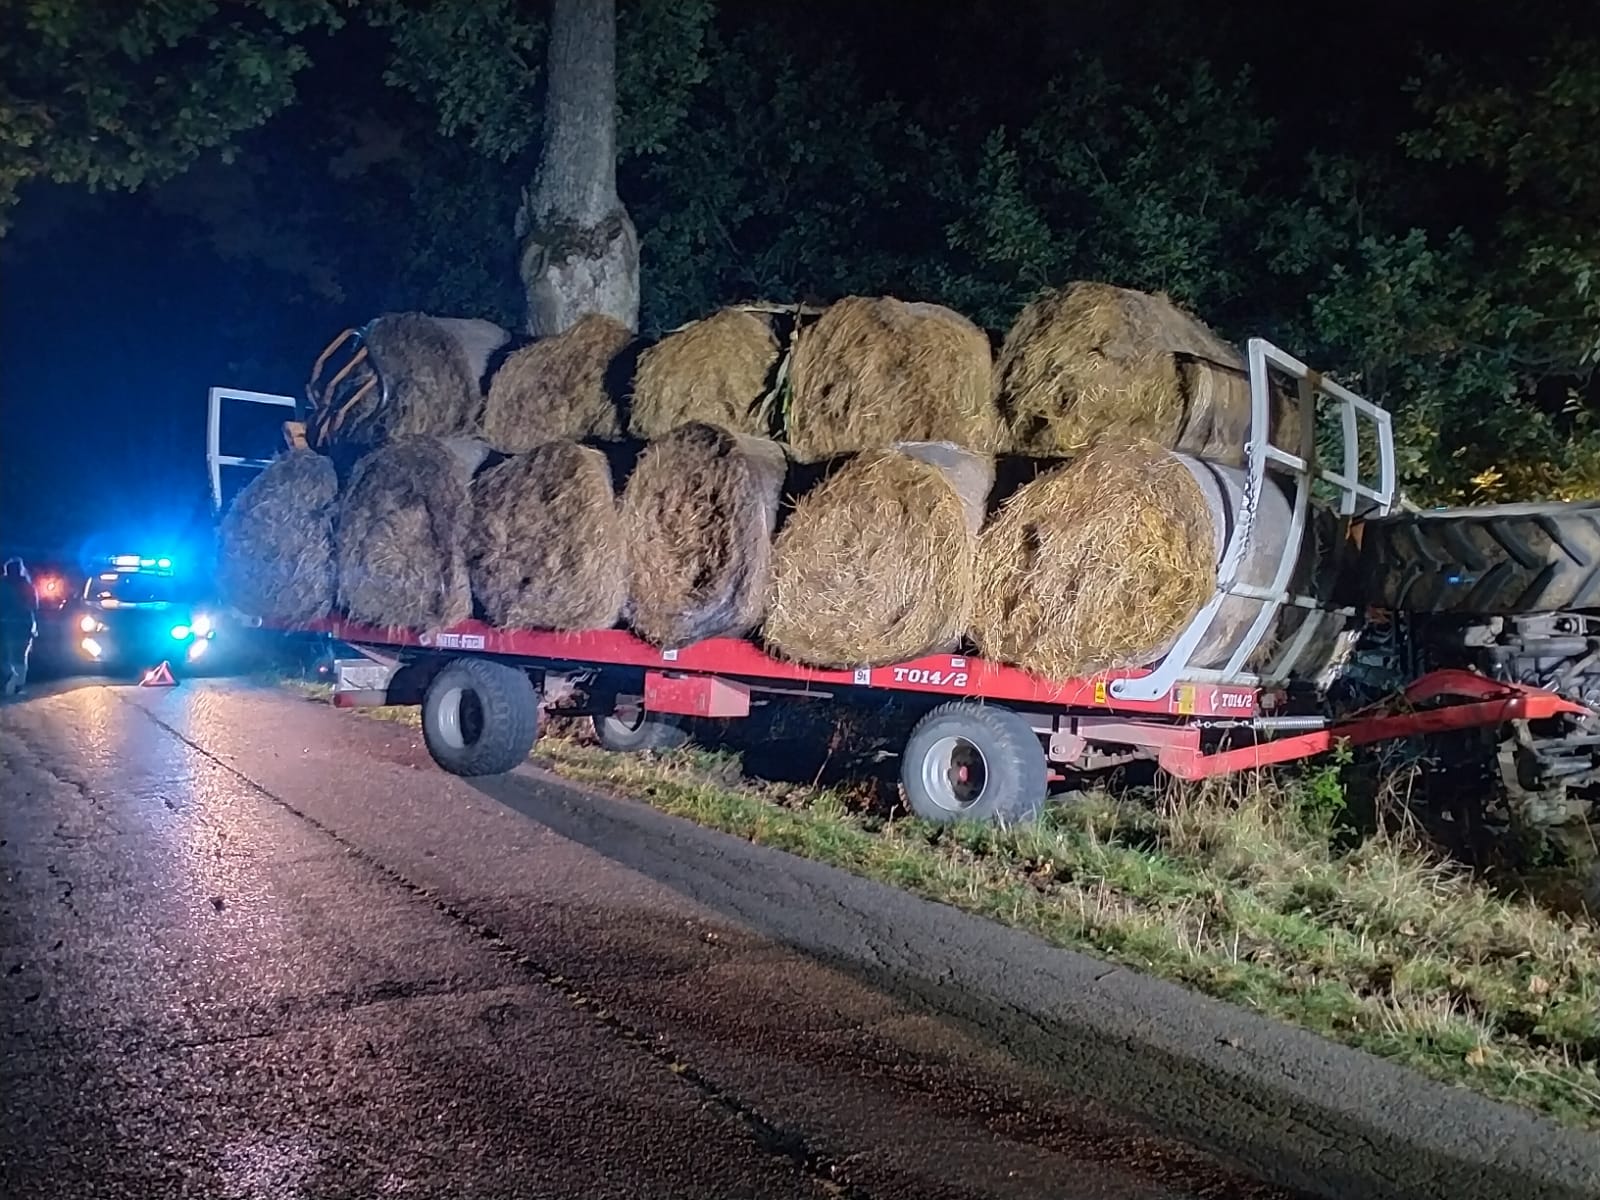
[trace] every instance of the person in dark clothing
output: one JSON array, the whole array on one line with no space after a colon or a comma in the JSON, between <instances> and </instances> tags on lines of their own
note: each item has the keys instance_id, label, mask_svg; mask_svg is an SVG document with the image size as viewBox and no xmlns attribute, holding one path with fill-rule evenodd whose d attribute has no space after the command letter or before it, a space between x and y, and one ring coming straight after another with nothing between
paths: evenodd
<instances>
[{"instance_id":1,"label":"person in dark clothing","mask_svg":"<svg viewBox=\"0 0 1600 1200\"><path fill-rule=\"evenodd\" d=\"M18 694L25 687L29 656L36 633L37 594L22 559L13 558L5 562L0 583L0 653L0 667L4 672L4 693L9 696Z\"/></svg>"}]
</instances>

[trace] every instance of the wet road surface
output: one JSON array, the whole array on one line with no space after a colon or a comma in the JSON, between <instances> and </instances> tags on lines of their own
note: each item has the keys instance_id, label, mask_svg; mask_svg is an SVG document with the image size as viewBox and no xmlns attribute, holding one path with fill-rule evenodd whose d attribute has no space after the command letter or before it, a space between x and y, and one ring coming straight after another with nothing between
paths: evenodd
<instances>
[{"instance_id":1,"label":"wet road surface","mask_svg":"<svg viewBox=\"0 0 1600 1200\"><path fill-rule=\"evenodd\" d=\"M1576 1196L1386 1142L1400 1115L1354 1129L1293 1099L1247 1093L1202 1064L1163 1056L1161 1037L1096 1038L1040 1016L1073 963L1019 935L528 772L474 786L436 771L414 733L265 690L192 683L168 692L91 686L0 707L0 1197L896 1197L1134 1198L1329 1195ZM1526 1142L1524 1125L1481 1106L1486 1136ZM1103 986L1112 1003L1126 973L1092 965L1079 987ZM1379 1103L1398 1082L1369 1083Z\"/></svg>"}]
</instances>

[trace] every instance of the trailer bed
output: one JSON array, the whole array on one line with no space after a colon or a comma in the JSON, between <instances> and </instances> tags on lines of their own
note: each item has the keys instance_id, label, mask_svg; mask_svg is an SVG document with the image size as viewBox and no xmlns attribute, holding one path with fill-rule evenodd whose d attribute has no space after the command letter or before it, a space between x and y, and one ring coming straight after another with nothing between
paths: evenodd
<instances>
[{"instance_id":1,"label":"trailer bed","mask_svg":"<svg viewBox=\"0 0 1600 1200\"><path fill-rule=\"evenodd\" d=\"M1284 694L1277 689L1181 682L1160 700L1148 701L1115 698L1109 685L1116 680L1148 676L1145 670L1113 671L1055 682L1012 667L964 654L931 655L899 664L841 670L812 668L774 658L749 641L725 638L707 640L681 649L662 650L621 629L570 633L499 629L472 619L435 634L379 628L332 616L305 629L351 644L399 650L463 651L541 663L625 667L669 674L709 675L791 690L831 690L852 687L925 694L953 699L979 699L1028 708L1121 712L1131 715L1249 719L1280 708Z\"/></svg>"}]
</instances>

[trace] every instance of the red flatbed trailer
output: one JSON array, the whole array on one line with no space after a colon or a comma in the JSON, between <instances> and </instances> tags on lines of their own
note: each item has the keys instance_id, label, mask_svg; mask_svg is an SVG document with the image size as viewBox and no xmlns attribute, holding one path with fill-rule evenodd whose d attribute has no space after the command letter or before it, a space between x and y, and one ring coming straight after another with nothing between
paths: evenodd
<instances>
[{"instance_id":1,"label":"red flatbed trailer","mask_svg":"<svg viewBox=\"0 0 1600 1200\"><path fill-rule=\"evenodd\" d=\"M439 765L461 775L501 774L526 759L548 697L564 692L587 697L576 712L593 717L602 742L615 749L661 748L684 740L680 717L738 719L772 698L895 697L926 706L903 749L901 779L913 810L930 819L1027 820L1044 804L1053 770L1087 771L1145 758L1178 778L1194 780L1274 766L1348 745L1590 715L1588 710L1551 692L1458 669L1427 673L1380 703L1345 712L1329 697L1366 616L1295 587L1308 544L1312 491L1320 487L1346 522L1388 513L1398 505L1390 415L1259 338L1247 343L1253 426L1242 467L1185 460L1201 489L1215 498L1212 517L1219 530L1217 591L1150 667L1055 681L966 654L941 654L890 665L831 671L779 661L748 640L716 639L664 651L621 629L576 633L497 629L474 620L434 633L374 628L336 616L302 630L355 647L363 657L336 663L336 704L422 703L424 739ZM1290 449L1272 443L1273 391L1286 383L1300 402L1300 444ZM1343 446L1335 469L1319 465L1314 440L1319 401L1329 404ZM210 424L213 481L220 462L216 440L218 395L214 391Z\"/></svg>"},{"instance_id":2,"label":"red flatbed trailer","mask_svg":"<svg viewBox=\"0 0 1600 1200\"><path fill-rule=\"evenodd\" d=\"M839 670L811 668L775 659L750 642L717 638L677 650L661 650L622 630L567 633L503 630L472 620L434 634L380 629L334 616L304 630L358 648L367 661L338 663L334 703L344 708L394 703L390 683L407 663L440 669L461 659L499 665L518 679L590 678L608 680L596 693L609 698L591 712L604 739L604 721L620 711L635 713L631 730L672 728L673 717L735 719L749 715L753 703L771 697L830 699L873 693L925 698L931 716L957 729L940 740L981 743L972 747L944 746L936 769L961 773L961 764L944 761L964 747L972 758L968 774L985 759L984 728L964 729L961 720L979 710L1040 745L1040 766L1080 770L1136 758L1150 759L1177 779L1194 780L1249 771L1312 757L1343 744L1351 746L1573 715L1581 718L1589 711L1550 692L1459 670L1440 670L1420 678L1386 703L1336 717L1295 711L1296 697L1286 689L1181 682L1161 701L1119 700L1110 685L1116 680L1146 677L1149 671L1114 672L1056 682L969 655L937 655L888 666ZM435 729L429 747L445 769L490 774L452 756L448 733ZM1022 816L1035 803L1000 804L1001 815ZM531 685L525 702L536 705L543 687ZM912 778L927 764L911 762Z\"/></svg>"}]
</instances>

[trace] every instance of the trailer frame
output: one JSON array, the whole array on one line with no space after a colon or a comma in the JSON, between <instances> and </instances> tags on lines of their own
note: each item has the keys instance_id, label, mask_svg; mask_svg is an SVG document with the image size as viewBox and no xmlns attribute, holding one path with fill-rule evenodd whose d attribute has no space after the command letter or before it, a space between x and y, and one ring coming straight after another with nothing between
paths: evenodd
<instances>
[{"instance_id":1,"label":"trailer frame","mask_svg":"<svg viewBox=\"0 0 1600 1200\"><path fill-rule=\"evenodd\" d=\"M1121 699L1112 684L1147 672L1111 672L1057 682L969 655L936 655L889 666L830 671L776 660L748 641L716 638L677 650L656 648L622 629L569 634L499 629L471 620L434 634L378 628L332 616L301 631L352 647L361 657L336 659L333 704L353 708L421 702L428 676L457 658L486 658L516 667L538 680L540 694L567 693L573 680L610 678L599 707L576 710L604 717L625 706L661 718L736 719L749 715L753 703L778 698L823 700L893 694L935 706L941 701L1002 708L1021 716L1040 738L1047 760L1056 768L1093 767L1096 755L1147 758L1176 778L1195 780L1283 765L1337 748L1590 713L1588 709L1550 692L1452 668L1427 674L1384 701L1344 715L1327 715L1313 693L1182 681L1161 701Z\"/></svg>"}]
</instances>

